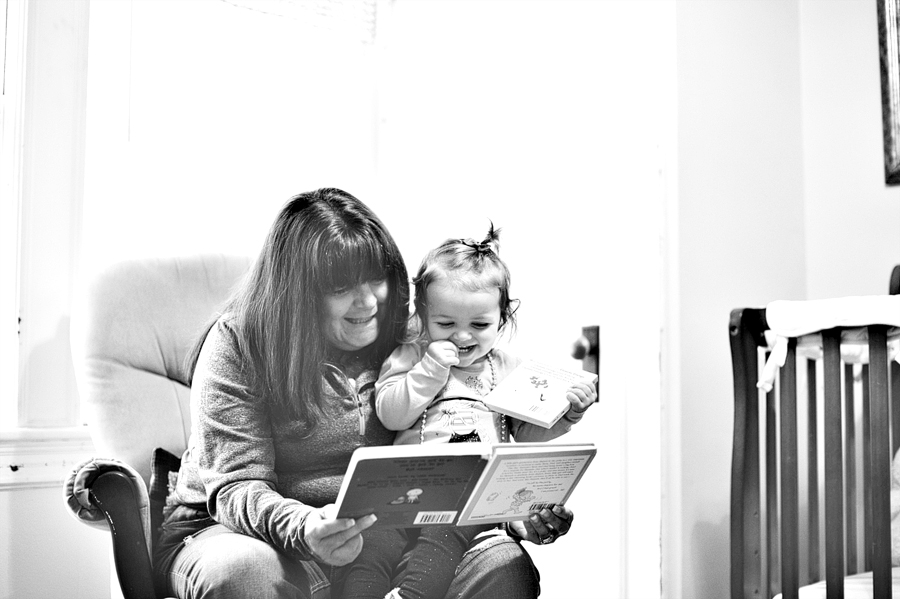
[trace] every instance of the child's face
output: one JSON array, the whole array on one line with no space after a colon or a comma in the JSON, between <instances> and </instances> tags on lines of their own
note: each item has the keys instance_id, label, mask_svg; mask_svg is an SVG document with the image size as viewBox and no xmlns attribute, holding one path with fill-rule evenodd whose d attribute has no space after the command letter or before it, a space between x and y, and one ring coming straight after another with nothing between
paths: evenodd
<instances>
[{"instance_id":1,"label":"child's face","mask_svg":"<svg viewBox=\"0 0 900 599\"><path fill-rule=\"evenodd\" d=\"M430 341L449 340L458 347L459 367L465 367L484 357L493 347L499 335L500 325L500 290L496 288L476 291L467 290L450 284L445 280L438 280L428 286L426 293L427 307L426 330Z\"/></svg>"}]
</instances>

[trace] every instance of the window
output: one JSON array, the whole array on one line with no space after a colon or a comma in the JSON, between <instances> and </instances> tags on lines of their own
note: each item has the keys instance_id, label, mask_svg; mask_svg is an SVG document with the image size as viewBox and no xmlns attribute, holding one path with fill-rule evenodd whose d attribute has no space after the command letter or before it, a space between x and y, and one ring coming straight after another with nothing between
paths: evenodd
<instances>
[{"instance_id":1,"label":"window","mask_svg":"<svg viewBox=\"0 0 900 599\"><path fill-rule=\"evenodd\" d=\"M0 163L0 429L73 427L82 424L69 348L69 306L83 277L113 258L204 251L255 252L279 203L297 191L330 183L360 190L373 170L373 52L377 1L197 0L189 3L105 0L0 0L3 18L2 150ZM198 36L218 44L219 52L197 43ZM331 95L308 93L310 80ZM317 145L296 142L312 136L322 139ZM171 36L160 45L160 30Z\"/></svg>"},{"instance_id":2,"label":"window","mask_svg":"<svg viewBox=\"0 0 900 599\"><path fill-rule=\"evenodd\" d=\"M88 8L87 2L3 0L5 10L2 124L2 197L0 271L2 278L0 346L3 353L0 362L0 428L69 427L79 424L77 396L68 345L68 317L79 248L83 176Z\"/></svg>"}]
</instances>

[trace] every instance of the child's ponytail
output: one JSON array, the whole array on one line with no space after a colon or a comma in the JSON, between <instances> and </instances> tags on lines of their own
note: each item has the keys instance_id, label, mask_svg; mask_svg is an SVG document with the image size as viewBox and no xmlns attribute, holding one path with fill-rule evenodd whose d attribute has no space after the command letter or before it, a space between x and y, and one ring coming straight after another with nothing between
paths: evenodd
<instances>
[{"instance_id":1,"label":"child's ponytail","mask_svg":"<svg viewBox=\"0 0 900 599\"><path fill-rule=\"evenodd\" d=\"M490 228L485 238L480 242L475 242L472 238L460 239L459 242L471 249L475 257L479 258L491 252L499 258L499 240L501 229L495 229L493 222L490 222Z\"/></svg>"},{"instance_id":2,"label":"child's ponytail","mask_svg":"<svg viewBox=\"0 0 900 599\"><path fill-rule=\"evenodd\" d=\"M511 277L508 268L499 255L499 240L501 229L495 228L491 221L489 230L483 241L477 242L471 238L461 239L449 239L436 248L430 251L423 260L417 274L413 279L415 290L415 318L424 319L427 312L427 287L439 276L443 276L468 289L480 289L488 287L497 287L500 292L500 328L508 325L515 326L515 313L520 302L510 297L509 292Z\"/></svg>"}]
</instances>

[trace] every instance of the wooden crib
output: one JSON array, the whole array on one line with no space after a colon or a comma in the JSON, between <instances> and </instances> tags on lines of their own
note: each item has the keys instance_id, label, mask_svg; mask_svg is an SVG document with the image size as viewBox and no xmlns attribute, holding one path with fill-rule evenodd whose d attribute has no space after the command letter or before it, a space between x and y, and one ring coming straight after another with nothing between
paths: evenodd
<instances>
[{"instance_id":1,"label":"wooden crib","mask_svg":"<svg viewBox=\"0 0 900 599\"><path fill-rule=\"evenodd\" d=\"M900 313L900 268L896 267L891 279L891 296L771 304L766 308L741 308L732 311L729 325L734 379L734 430L731 493L731 598L808 597L890 597L892 585L891 548L891 459L900 444L900 364L888 358L897 342ZM795 336L775 335L778 328L770 322L776 314L782 323L786 313L797 315L804 325ZM829 313L838 320L805 318L811 312ZM817 330L808 330L817 321L832 323ZM780 352L785 365L774 368L772 361L778 361Z\"/></svg>"}]
</instances>

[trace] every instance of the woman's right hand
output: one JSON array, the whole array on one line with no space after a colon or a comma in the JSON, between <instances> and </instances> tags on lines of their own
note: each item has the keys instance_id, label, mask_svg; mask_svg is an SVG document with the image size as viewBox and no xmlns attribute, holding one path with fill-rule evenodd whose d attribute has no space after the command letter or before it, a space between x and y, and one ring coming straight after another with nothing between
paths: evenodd
<instances>
[{"instance_id":1,"label":"woman's right hand","mask_svg":"<svg viewBox=\"0 0 900 599\"><path fill-rule=\"evenodd\" d=\"M373 525L377 518L374 514L357 519L347 518L336 519L332 517L334 505L330 504L321 509L311 512L305 521L303 534L307 545L316 559L329 565L342 566L351 563L358 555L362 549L363 541L361 532Z\"/></svg>"},{"instance_id":2,"label":"woman's right hand","mask_svg":"<svg viewBox=\"0 0 900 599\"><path fill-rule=\"evenodd\" d=\"M439 341L434 341L429 344L426 353L441 365L448 368L459 364L458 347L452 342L448 340L443 340Z\"/></svg>"}]
</instances>

